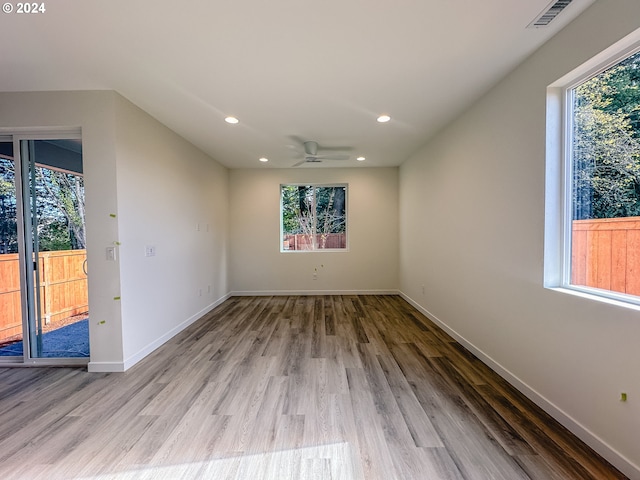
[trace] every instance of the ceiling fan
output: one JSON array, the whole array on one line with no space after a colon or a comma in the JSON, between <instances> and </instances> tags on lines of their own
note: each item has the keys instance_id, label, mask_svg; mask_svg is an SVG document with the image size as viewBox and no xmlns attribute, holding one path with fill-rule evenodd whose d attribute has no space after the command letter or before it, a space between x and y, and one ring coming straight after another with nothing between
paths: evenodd
<instances>
[{"instance_id":1,"label":"ceiling fan","mask_svg":"<svg viewBox=\"0 0 640 480\"><path fill-rule=\"evenodd\" d=\"M346 160L350 158L349 154L340 153L329 153L323 154L318 152L319 147L317 142L313 141L301 141L304 148L304 155L302 160L292 166L295 167L299 166L305 163L319 163L325 160ZM324 148L320 147L321 149L328 150L350 150L350 147L338 147Z\"/></svg>"}]
</instances>

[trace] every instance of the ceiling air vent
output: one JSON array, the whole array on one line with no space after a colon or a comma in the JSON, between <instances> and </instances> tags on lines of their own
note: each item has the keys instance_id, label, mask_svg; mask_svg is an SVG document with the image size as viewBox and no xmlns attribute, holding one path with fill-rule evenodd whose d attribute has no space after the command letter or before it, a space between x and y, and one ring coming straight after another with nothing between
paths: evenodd
<instances>
[{"instance_id":1,"label":"ceiling air vent","mask_svg":"<svg viewBox=\"0 0 640 480\"><path fill-rule=\"evenodd\" d=\"M553 2L532 22L528 26L528 28L535 28L546 27L574 0L558 0Z\"/></svg>"}]
</instances>

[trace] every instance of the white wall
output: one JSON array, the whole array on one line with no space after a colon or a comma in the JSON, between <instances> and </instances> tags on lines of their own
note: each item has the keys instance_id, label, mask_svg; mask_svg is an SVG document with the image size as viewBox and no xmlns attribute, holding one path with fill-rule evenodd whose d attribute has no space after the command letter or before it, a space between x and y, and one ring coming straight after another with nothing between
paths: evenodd
<instances>
[{"instance_id":1,"label":"white wall","mask_svg":"<svg viewBox=\"0 0 640 480\"><path fill-rule=\"evenodd\" d=\"M374 292L398 291L398 168L332 168L310 169L305 167L296 169L266 169L232 170L230 176L230 290L238 294L263 293ZM287 183L306 183L348 183L348 226L349 250L341 252L280 253L280 185ZM317 280L312 279L317 268Z\"/></svg>"},{"instance_id":2,"label":"white wall","mask_svg":"<svg viewBox=\"0 0 640 480\"><path fill-rule=\"evenodd\" d=\"M124 368L129 367L225 299L228 292L227 279L227 256L228 170L122 97L117 96L116 104L117 191L118 199L119 250L122 288L121 298L124 347ZM156 256L145 257L146 246L155 246Z\"/></svg>"},{"instance_id":3,"label":"white wall","mask_svg":"<svg viewBox=\"0 0 640 480\"><path fill-rule=\"evenodd\" d=\"M640 348L640 318L636 311L543 289L544 194L545 176L545 110L546 86L640 26L640 3L636 0L600 0L525 62L400 168L400 288L404 295L453 332L467 346L633 478L640 478ZM629 402L619 402L621 391L629 393Z\"/></svg>"}]
</instances>

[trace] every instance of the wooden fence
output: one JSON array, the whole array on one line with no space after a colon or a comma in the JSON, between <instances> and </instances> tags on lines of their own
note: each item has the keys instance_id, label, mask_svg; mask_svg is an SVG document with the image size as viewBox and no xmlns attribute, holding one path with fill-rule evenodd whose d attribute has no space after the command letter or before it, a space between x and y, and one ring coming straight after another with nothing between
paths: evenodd
<instances>
[{"instance_id":1,"label":"wooden fence","mask_svg":"<svg viewBox=\"0 0 640 480\"><path fill-rule=\"evenodd\" d=\"M40 289L41 311L45 324L64 318L83 313L88 311L87 278L82 266L86 260L86 250L73 250L71 251L41 252L38 257L40 276ZM21 301L20 292L20 272L18 254L5 254L0 256L0 341L22 333Z\"/></svg>"},{"instance_id":2,"label":"wooden fence","mask_svg":"<svg viewBox=\"0 0 640 480\"><path fill-rule=\"evenodd\" d=\"M315 234L317 249L342 249L346 248L346 233L334 233L330 234ZM314 235L298 234L291 234L289 235L283 235L283 250L311 250Z\"/></svg>"},{"instance_id":3,"label":"wooden fence","mask_svg":"<svg viewBox=\"0 0 640 480\"><path fill-rule=\"evenodd\" d=\"M572 260L571 283L575 285L587 286L640 296L640 217L628 217L624 218L583 220L574 221L572 228Z\"/></svg>"},{"instance_id":4,"label":"wooden fence","mask_svg":"<svg viewBox=\"0 0 640 480\"><path fill-rule=\"evenodd\" d=\"M0 342L5 339L22 333L21 308L20 285L20 271L19 267L18 254L2 254L0 257Z\"/></svg>"}]
</instances>

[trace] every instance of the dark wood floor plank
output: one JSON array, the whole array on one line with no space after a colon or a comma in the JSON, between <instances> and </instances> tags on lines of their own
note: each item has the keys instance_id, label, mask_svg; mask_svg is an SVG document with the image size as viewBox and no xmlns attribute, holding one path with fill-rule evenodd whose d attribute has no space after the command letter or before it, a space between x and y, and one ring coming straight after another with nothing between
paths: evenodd
<instances>
[{"instance_id":1,"label":"dark wood floor plank","mask_svg":"<svg viewBox=\"0 0 640 480\"><path fill-rule=\"evenodd\" d=\"M325 308L325 319L324 317L326 336L335 336L336 311L335 313L334 297L329 295L324 296Z\"/></svg>"},{"instance_id":2,"label":"dark wood floor plank","mask_svg":"<svg viewBox=\"0 0 640 480\"><path fill-rule=\"evenodd\" d=\"M320 358L325 356L326 344L325 312L324 300L322 297L316 297L313 309L311 348L311 358Z\"/></svg>"},{"instance_id":3,"label":"dark wood floor plank","mask_svg":"<svg viewBox=\"0 0 640 480\"><path fill-rule=\"evenodd\" d=\"M488 368L440 328L398 296L319 295L315 296L232 297L175 337L124 374L90 374L79 369L26 369L0 368L0 479L5 480L72 480L76 479L151 480L206 478L236 480L495 480L586 480L626 478Z\"/></svg>"},{"instance_id":4,"label":"dark wood floor plank","mask_svg":"<svg viewBox=\"0 0 640 480\"><path fill-rule=\"evenodd\" d=\"M464 478L473 479L487 478L488 470L497 479L527 479L528 477L514 459L509 456L467 406L459 394L433 366L427 357L421 356L415 347L400 345L394 351L394 355L411 385L418 400L429 416L439 436ZM459 427L464 424L464 433Z\"/></svg>"},{"instance_id":5,"label":"dark wood floor plank","mask_svg":"<svg viewBox=\"0 0 640 480\"><path fill-rule=\"evenodd\" d=\"M587 480L594 480L603 478L612 479L622 479L627 478L620 473L607 467L603 470L602 465L606 465L598 455L581 442L577 442L571 434L532 404L527 406L532 410L524 410L516 404L521 400L513 397L519 397L509 386L507 389L512 398L507 398L490 386L482 386L481 390L487 400L528 442L540 454L553 458L552 468L565 478L579 478ZM545 431L548 424L556 426L551 432Z\"/></svg>"},{"instance_id":6,"label":"dark wood floor plank","mask_svg":"<svg viewBox=\"0 0 640 480\"><path fill-rule=\"evenodd\" d=\"M522 455L534 455L535 452L529 444L491 407L477 390L474 385L466 380L451 363L449 359L443 358L430 358L429 360L442 374L453 387L457 389L460 395L473 413L485 426L490 431L492 435L511 456Z\"/></svg>"}]
</instances>

